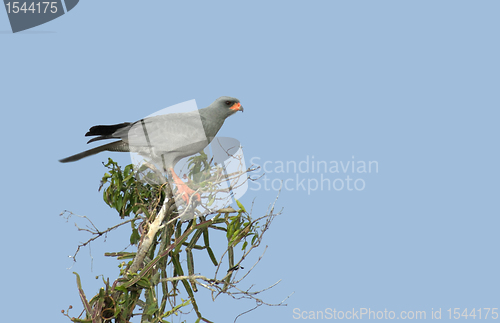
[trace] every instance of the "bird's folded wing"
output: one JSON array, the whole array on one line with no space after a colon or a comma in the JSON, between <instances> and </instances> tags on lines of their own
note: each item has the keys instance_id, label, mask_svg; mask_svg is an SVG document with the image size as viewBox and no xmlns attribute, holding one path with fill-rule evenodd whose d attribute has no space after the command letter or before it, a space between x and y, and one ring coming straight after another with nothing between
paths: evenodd
<instances>
[{"instance_id":1,"label":"bird's folded wing","mask_svg":"<svg viewBox=\"0 0 500 323\"><path fill-rule=\"evenodd\" d=\"M119 137L126 142L132 147L155 147L156 150L168 152L181 150L195 143L208 142L200 115L197 111L183 113L176 113L151 117L139 120L127 128L118 129L112 136Z\"/></svg>"}]
</instances>

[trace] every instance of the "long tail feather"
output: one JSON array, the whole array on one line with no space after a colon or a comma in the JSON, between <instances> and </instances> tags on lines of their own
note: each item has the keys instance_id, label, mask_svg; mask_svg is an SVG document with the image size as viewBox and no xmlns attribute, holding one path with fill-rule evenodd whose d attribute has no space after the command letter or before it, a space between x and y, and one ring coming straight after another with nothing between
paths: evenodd
<instances>
[{"instance_id":1,"label":"long tail feather","mask_svg":"<svg viewBox=\"0 0 500 323\"><path fill-rule=\"evenodd\" d=\"M103 151L129 152L128 144L122 141L118 141L110 143L101 146L90 149L63 159L59 160L62 163L72 162L77 161L86 157L94 155L99 153Z\"/></svg>"}]
</instances>

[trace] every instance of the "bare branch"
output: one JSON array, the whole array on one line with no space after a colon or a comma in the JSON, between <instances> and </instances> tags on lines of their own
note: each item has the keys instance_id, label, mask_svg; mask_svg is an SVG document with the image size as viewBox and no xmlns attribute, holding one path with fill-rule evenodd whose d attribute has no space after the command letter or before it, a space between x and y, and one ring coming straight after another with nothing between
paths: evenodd
<instances>
[{"instance_id":1,"label":"bare branch","mask_svg":"<svg viewBox=\"0 0 500 323\"><path fill-rule=\"evenodd\" d=\"M59 215L63 217L66 213L70 214L64 218L67 220L73 215L87 220L92 226L92 228L80 228L75 221L75 225L79 231L85 231L90 233L95 236L91 238L86 241L86 242L79 244L75 253L73 256L69 256L76 262L76 257L80 249L88 245L93 241L105 235L111 231L116 229L123 225L139 219L144 219L140 216L136 216L135 218L124 221L103 231L100 231L87 216L83 216L75 214L72 212L66 210Z\"/></svg>"}]
</instances>

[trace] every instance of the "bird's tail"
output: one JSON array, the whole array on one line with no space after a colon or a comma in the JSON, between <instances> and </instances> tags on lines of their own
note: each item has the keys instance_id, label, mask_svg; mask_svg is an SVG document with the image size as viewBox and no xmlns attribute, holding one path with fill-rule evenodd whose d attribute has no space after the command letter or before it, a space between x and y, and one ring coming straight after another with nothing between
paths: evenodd
<instances>
[{"instance_id":1,"label":"bird's tail","mask_svg":"<svg viewBox=\"0 0 500 323\"><path fill-rule=\"evenodd\" d=\"M128 144L122 141L116 141L111 143L110 143L97 147L93 148L63 159L59 160L62 163L72 162L77 161L86 157L94 155L103 151L130 152Z\"/></svg>"}]
</instances>

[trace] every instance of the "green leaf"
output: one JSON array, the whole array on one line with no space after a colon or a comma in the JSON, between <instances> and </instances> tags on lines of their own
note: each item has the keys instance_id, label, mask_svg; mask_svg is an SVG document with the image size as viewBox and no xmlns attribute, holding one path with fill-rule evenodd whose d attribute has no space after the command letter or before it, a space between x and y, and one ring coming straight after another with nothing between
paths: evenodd
<instances>
[{"instance_id":1,"label":"green leaf","mask_svg":"<svg viewBox=\"0 0 500 323\"><path fill-rule=\"evenodd\" d=\"M147 308L144 313L146 315L151 315L157 312L158 311L158 307L156 302L152 302Z\"/></svg>"},{"instance_id":2,"label":"green leaf","mask_svg":"<svg viewBox=\"0 0 500 323\"><path fill-rule=\"evenodd\" d=\"M232 236L234 231L234 223L230 223L227 228L227 232L226 235L228 239L231 239Z\"/></svg>"},{"instance_id":3,"label":"green leaf","mask_svg":"<svg viewBox=\"0 0 500 323\"><path fill-rule=\"evenodd\" d=\"M207 206L211 206L214 202L215 200L215 196L210 196L209 201L207 204Z\"/></svg>"},{"instance_id":4,"label":"green leaf","mask_svg":"<svg viewBox=\"0 0 500 323\"><path fill-rule=\"evenodd\" d=\"M117 286L116 285L115 290L116 290L124 292L127 292L127 288L125 286L121 285Z\"/></svg>"},{"instance_id":5,"label":"green leaf","mask_svg":"<svg viewBox=\"0 0 500 323\"><path fill-rule=\"evenodd\" d=\"M203 235L204 241L206 247L209 247L209 234L208 229L205 228L203 231Z\"/></svg>"},{"instance_id":6,"label":"green leaf","mask_svg":"<svg viewBox=\"0 0 500 323\"><path fill-rule=\"evenodd\" d=\"M254 234L254 235L251 241L252 245L256 244L255 243L255 241L257 238L258 237L257 234Z\"/></svg>"},{"instance_id":7,"label":"green leaf","mask_svg":"<svg viewBox=\"0 0 500 323\"><path fill-rule=\"evenodd\" d=\"M194 261L192 251L190 248L186 248L187 263L188 269L188 273L189 275L193 275L194 273Z\"/></svg>"},{"instance_id":8,"label":"green leaf","mask_svg":"<svg viewBox=\"0 0 500 323\"><path fill-rule=\"evenodd\" d=\"M206 248L210 258L214 265L217 266L218 264L217 260L212 250L208 245Z\"/></svg>"},{"instance_id":9,"label":"green leaf","mask_svg":"<svg viewBox=\"0 0 500 323\"><path fill-rule=\"evenodd\" d=\"M238 206L243 212L247 213L244 207L241 202L238 201L240 200L235 199L236 202Z\"/></svg>"},{"instance_id":10,"label":"green leaf","mask_svg":"<svg viewBox=\"0 0 500 323\"><path fill-rule=\"evenodd\" d=\"M140 240L140 235L138 229L134 228L130 237L130 243L133 245L137 245Z\"/></svg>"},{"instance_id":11,"label":"green leaf","mask_svg":"<svg viewBox=\"0 0 500 323\"><path fill-rule=\"evenodd\" d=\"M116 210L121 213L122 208L123 204L123 199L121 195L117 194L115 202Z\"/></svg>"},{"instance_id":12,"label":"green leaf","mask_svg":"<svg viewBox=\"0 0 500 323\"><path fill-rule=\"evenodd\" d=\"M146 288L150 288L151 286L151 285L147 277L143 277L136 283L141 287Z\"/></svg>"},{"instance_id":13,"label":"green leaf","mask_svg":"<svg viewBox=\"0 0 500 323\"><path fill-rule=\"evenodd\" d=\"M233 234L231 238L231 240L235 240L238 236L242 229L237 229Z\"/></svg>"}]
</instances>

